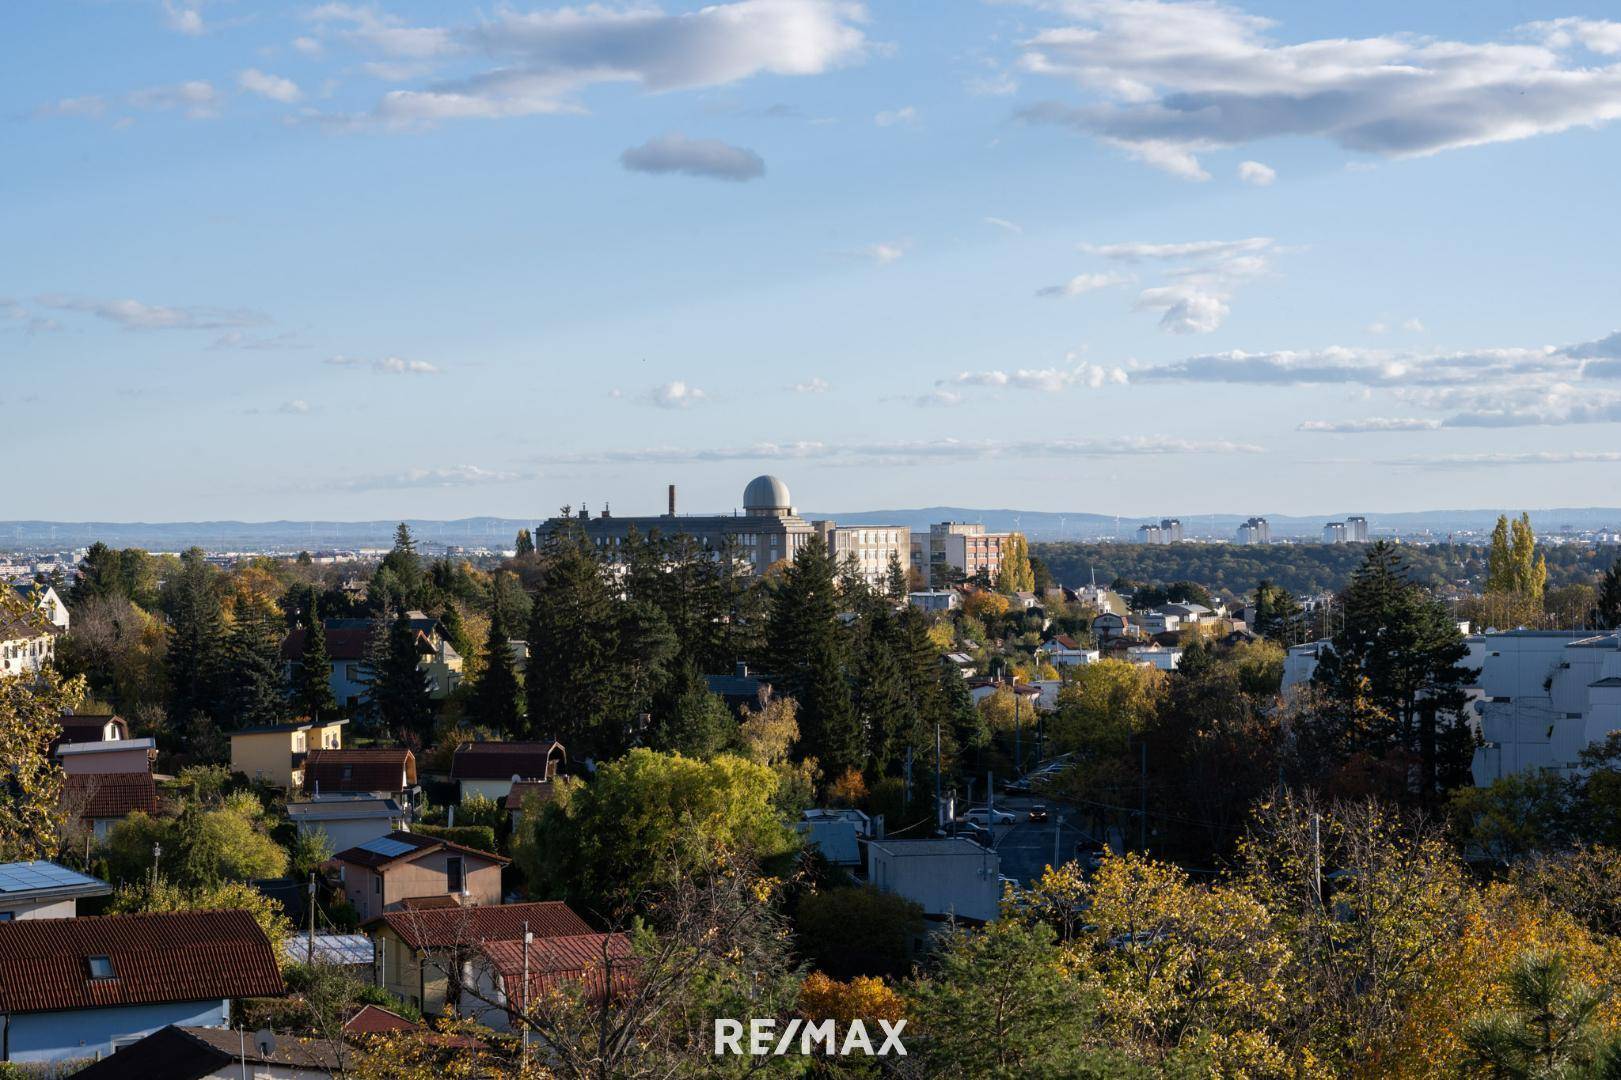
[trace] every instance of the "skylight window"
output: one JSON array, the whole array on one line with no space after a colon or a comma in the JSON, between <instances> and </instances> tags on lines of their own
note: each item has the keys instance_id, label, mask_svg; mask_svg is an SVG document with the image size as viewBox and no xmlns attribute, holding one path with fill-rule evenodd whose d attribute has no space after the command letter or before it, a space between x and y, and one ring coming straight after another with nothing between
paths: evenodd
<instances>
[{"instance_id":1,"label":"skylight window","mask_svg":"<svg viewBox=\"0 0 1621 1080\"><path fill-rule=\"evenodd\" d=\"M116 977L109 957L105 955L90 956L87 961L91 979L110 979Z\"/></svg>"}]
</instances>

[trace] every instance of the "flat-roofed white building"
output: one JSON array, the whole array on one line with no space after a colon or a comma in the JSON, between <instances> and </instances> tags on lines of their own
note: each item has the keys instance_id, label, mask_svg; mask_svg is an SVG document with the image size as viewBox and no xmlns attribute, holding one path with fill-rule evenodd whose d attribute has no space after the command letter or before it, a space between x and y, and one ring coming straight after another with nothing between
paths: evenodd
<instances>
[{"instance_id":1,"label":"flat-roofed white building","mask_svg":"<svg viewBox=\"0 0 1621 1080\"><path fill-rule=\"evenodd\" d=\"M998 919L1001 893L999 855L993 850L962 837L927 839L874 840L868 843L869 882L881 892L896 894L920 904L927 916L965 918L988 922Z\"/></svg>"},{"instance_id":2,"label":"flat-roofed white building","mask_svg":"<svg viewBox=\"0 0 1621 1080\"><path fill-rule=\"evenodd\" d=\"M881 590L885 588L891 562L897 563L904 572L911 562L911 531L909 527L894 525L861 525L841 526L832 521L813 521L814 529L823 539L837 567L854 566L858 574L868 585Z\"/></svg>"}]
</instances>

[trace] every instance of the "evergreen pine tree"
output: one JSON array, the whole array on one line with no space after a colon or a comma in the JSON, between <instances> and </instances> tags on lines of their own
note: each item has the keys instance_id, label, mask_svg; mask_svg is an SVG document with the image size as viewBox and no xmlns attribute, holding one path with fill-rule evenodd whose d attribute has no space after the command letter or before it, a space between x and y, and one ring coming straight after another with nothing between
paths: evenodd
<instances>
[{"instance_id":1,"label":"evergreen pine tree","mask_svg":"<svg viewBox=\"0 0 1621 1080\"><path fill-rule=\"evenodd\" d=\"M906 599L909 592L909 581L906 569L902 565L898 557L892 551L886 572L886 593L889 598L897 601Z\"/></svg>"},{"instance_id":2,"label":"evergreen pine tree","mask_svg":"<svg viewBox=\"0 0 1621 1080\"><path fill-rule=\"evenodd\" d=\"M701 674L690 664L684 664L677 671L658 711L650 741L656 749L679 753L689 757L708 758L724 751L738 740L738 720L727 707L723 699L709 691Z\"/></svg>"},{"instance_id":3,"label":"evergreen pine tree","mask_svg":"<svg viewBox=\"0 0 1621 1080\"><path fill-rule=\"evenodd\" d=\"M913 732L916 710L894 652L892 620L881 608L870 621L862 647L856 675L855 698L857 716L868 737L868 749L873 766L880 773L890 772L903 759L905 746Z\"/></svg>"},{"instance_id":4,"label":"evergreen pine tree","mask_svg":"<svg viewBox=\"0 0 1621 1080\"><path fill-rule=\"evenodd\" d=\"M1603 575L1596 603L1599 626L1606 629L1614 629L1621 628L1621 557L1618 557Z\"/></svg>"},{"instance_id":5,"label":"evergreen pine tree","mask_svg":"<svg viewBox=\"0 0 1621 1080\"><path fill-rule=\"evenodd\" d=\"M549 534L541 552L546 570L542 584L533 597L527 639L530 653L527 672L529 730L558 738L578 757L599 755L618 742L614 732L634 719L618 710L616 660L619 648L615 603L596 557L585 538L569 523Z\"/></svg>"},{"instance_id":6,"label":"evergreen pine tree","mask_svg":"<svg viewBox=\"0 0 1621 1080\"><path fill-rule=\"evenodd\" d=\"M505 626L505 618L500 606L496 605L492 611L489 631L483 654L483 666L471 694L470 711L476 722L489 728L505 738L514 738L522 733L520 696L521 690Z\"/></svg>"},{"instance_id":7,"label":"evergreen pine tree","mask_svg":"<svg viewBox=\"0 0 1621 1080\"><path fill-rule=\"evenodd\" d=\"M417 635L405 610L397 610L390 619L387 615L379 622L379 629L386 626L386 633L374 633L374 674L369 696L381 722L390 729L410 737L418 745L424 745L431 734L433 714L425 677L419 669L420 656L417 644Z\"/></svg>"},{"instance_id":8,"label":"evergreen pine tree","mask_svg":"<svg viewBox=\"0 0 1621 1080\"><path fill-rule=\"evenodd\" d=\"M336 710L337 703L330 684L331 666L324 625L312 590L309 606L305 614L304 643L303 655L294 673L294 701L299 711L313 720L318 720Z\"/></svg>"},{"instance_id":9,"label":"evergreen pine tree","mask_svg":"<svg viewBox=\"0 0 1621 1080\"><path fill-rule=\"evenodd\" d=\"M221 703L219 699L224 660L225 639L220 598L215 587L215 571L206 563L201 549L193 548L181 555L182 568L174 589L174 599L171 612L172 633L169 640L166 665L170 682L169 712L171 717L183 725L197 716L215 717Z\"/></svg>"},{"instance_id":10,"label":"evergreen pine tree","mask_svg":"<svg viewBox=\"0 0 1621 1080\"><path fill-rule=\"evenodd\" d=\"M280 654L281 627L278 615L266 603L251 601L239 602L236 618L226 638L225 652L226 660L223 701L226 717L233 728L274 725L287 719L288 699L283 681Z\"/></svg>"},{"instance_id":11,"label":"evergreen pine tree","mask_svg":"<svg viewBox=\"0 0 1621 1080\"><path fill-rule=\"evenodd\" d=\"M846 670L846 650L839 618L840 605L833 562L822 539L812 536L789 567L773 600L766 639L770 667L775 683L797 700L799 708L801 756L818 758L825 777L838 776L851 767L860 770L865 763L865 735L853 710Z\"/></svg>"}]
</instances>

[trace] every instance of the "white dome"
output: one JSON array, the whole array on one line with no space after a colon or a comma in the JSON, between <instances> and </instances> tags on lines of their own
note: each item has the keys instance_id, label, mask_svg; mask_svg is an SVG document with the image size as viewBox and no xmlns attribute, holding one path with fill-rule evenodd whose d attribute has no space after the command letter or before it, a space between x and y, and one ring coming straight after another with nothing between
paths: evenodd
<instances>
[{"instance_id":1,"label":"white dome","mask_svg":"<svg viewBox=\"0 0 1621 1080\"><path fill-rule=\"evenodd\" d=\"M748 512L775 512L788 513L792 505L788 488L783 481L773 475L762 475L750 481L746 487L743 498L744 509Z\"/></svg>"}]
</instances>

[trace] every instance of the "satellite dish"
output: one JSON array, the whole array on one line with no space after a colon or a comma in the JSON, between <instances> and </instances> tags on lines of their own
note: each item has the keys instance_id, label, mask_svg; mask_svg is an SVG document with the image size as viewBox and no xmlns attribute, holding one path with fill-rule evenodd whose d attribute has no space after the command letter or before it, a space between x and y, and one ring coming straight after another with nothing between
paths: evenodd
<instances>
[{"instance_id":1,"label":"satellite dish","mask_svg":"<svg viewBox=\"0 0 1621 1080\"><path fill-rule=\"evenodd\" d=\"M272 1030L268 1028L262 1028L255 1033L254 1039L257 1050L262 1057L267 1057L275 1051L276 1041L275 1036Z\"/></svg>"}]
</instances>

